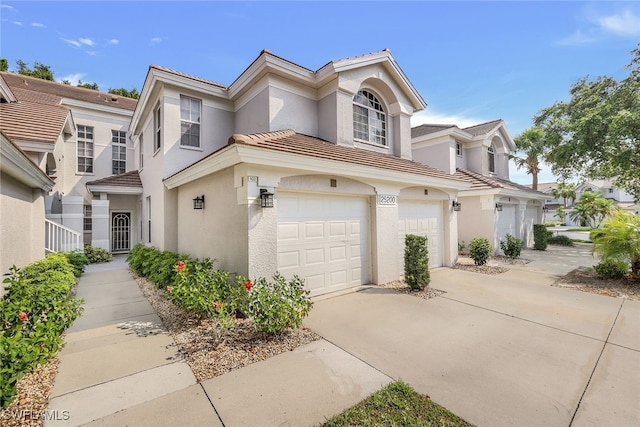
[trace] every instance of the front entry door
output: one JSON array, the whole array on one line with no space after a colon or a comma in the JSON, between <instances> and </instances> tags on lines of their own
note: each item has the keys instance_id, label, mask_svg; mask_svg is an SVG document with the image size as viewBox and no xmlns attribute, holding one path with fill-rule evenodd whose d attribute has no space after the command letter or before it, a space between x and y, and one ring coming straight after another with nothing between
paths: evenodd
<instances>
[{"instance_id":1,"label":"front entry door","mask_svg":"<svg viewBox=\"0 0 640 427\"><path fill-rule=\"evenodd\" d=\"M111 252L125 252L130 250L131 215L129 212L112 212L111 217Z\"/></svg>"}]
</instances>

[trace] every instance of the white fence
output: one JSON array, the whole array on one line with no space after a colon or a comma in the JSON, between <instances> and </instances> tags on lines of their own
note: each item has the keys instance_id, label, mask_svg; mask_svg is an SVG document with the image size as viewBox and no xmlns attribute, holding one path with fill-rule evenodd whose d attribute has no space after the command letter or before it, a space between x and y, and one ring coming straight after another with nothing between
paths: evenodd
<instances>
[{"instance_id":1,"label":"white fence","mask_svg":"<svg viewBox=\"0 0 640 427\"><path fill-rule=\"evenodd\" d=\"M45 253L49 253L63 251L83 250L83 235L69 228L56 223L45 218Z\"/></svg>"}]
</instances>

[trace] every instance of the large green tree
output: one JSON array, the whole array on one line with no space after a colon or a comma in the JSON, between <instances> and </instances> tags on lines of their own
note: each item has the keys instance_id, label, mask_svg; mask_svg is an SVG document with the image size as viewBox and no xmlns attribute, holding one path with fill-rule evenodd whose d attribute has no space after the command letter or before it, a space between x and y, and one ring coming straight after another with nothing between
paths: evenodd
<instances>
[{"instance_id":1,"label":"large green tree","mask_svg":"<svg viewBox=\"0 0 640 427\"><path fill-rule=\"evenodd\" d=\"M573 206L573 210L569 214L570 218L574 221L581 224L585 224L594 229L598 228L604 219L614 213L617 208L615 202L610 199L606 199L602 193L594 191L588 191L582 194L578 202Z\"/></svg>"},{"instance_id":2,"label":"large green tree","mask_svg":"<svg viewBox=\"0 0 640 427\"><path fill-rule=\"evenodd\" d=\"M29 76L51 81L54 81L54 74L50 66L45 65L35 61L33 68L29 68L27 63L21 60L17 60L16 63L18 66L18 74Z\"/></svg>"},{"instance_id":3,"label":"large green tree","mask_svg":"<svg viewBox=\"0 0 640 427\"><path fill-rule=\"evenodd\" d=\"M534 119L534 123L543 128L547 147L545 159L552 167L554 173L565 178L577 175L589 179L599 177L614 178L615 185L624 188L640 200L640 46L632 51L633 59L628 65L629 75L620 81L608 76L601 76L591 81L587 76L577 81L570 89L570 100L557 102L550 107L541 110Z\"/></svg>"},{"instance_id":4,"label":"large green tree","mask_svg":"<svg viewBox=\"0 0 640 427\"><path fill-rule=\"evenodd\" d=\"M573 183L567 183L563 181L558 184L559 185L551 190L551 195L556 199L562 198L564 203L563 204L565 209L568 205L567 203L568 199L575 200L576 196L576 185Z\"/></svg>"},{"instance_id":5,"label":"large green tree","mask_svg":"<svg viewBox=\"0 0 640 427\"><path fill-rule=\"evenodd\" d=\"M514 139L515 144L518 152L522 153L523 157L515 155L510 156L518 169L525 169L527 173L532 175L532 189L538 191L538 174L541 170L540 163L544 153L544 134L542 129L535 126L526 130Z\"/></svg>"},{"instance_id":6,"label":"large green tree","mask_svg":"<svg viewBox=\"0 0 640 427\"><path fill-rule=\"evenodd\" d=\"M122 96L134 99L139 99L140 95L135 87L130 90L128 90L124 88L110 88L109 90L108 88L108 93Z\"/></svg>"}]
</instances>

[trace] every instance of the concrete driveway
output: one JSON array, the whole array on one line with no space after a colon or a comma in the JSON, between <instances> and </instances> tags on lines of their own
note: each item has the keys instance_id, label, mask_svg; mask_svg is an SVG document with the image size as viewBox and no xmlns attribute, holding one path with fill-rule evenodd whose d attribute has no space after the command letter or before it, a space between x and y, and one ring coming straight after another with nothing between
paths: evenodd
<instances>
[{"instance_id":1,"label":"concrete driveway","mask_svg":"<svg viewBox=\"0 0 640 427\"><path fill-rule=\"evenodd\" d=\"M509 272L494 276L442 268L432 272L432 287L445 291L444 295L427 300L375 287L362 291L317 301L305 324L334 344L394 379L401 379L468 421L480 426L640 426L640 302L618 299L550 286L562 272L573 269L572 264L582 257L591 256L588 250L554 250L547 253L528 251L522 257L535 256L535 261L526 266L514 266Z\"/></svg>"}]
</instances>

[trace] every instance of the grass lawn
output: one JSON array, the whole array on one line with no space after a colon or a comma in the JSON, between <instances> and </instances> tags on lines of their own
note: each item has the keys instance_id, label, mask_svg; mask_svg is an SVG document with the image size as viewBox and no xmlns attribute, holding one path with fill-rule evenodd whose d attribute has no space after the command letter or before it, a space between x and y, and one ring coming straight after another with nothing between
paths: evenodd
<instances>
[{"instance_id":1,"label":"grass lawn","mask_svg":"<svg viewBox=\"0 0 640 427\"><path fill-rule=\"evenodd\" d=\"M401 382L394 382L373 394L363 401L341 414L334 417L326 422L323 426L473 426L447 410L443 407L433 402L425 396L417 393L409 386Z\"/></svg>"}]
</instances>

